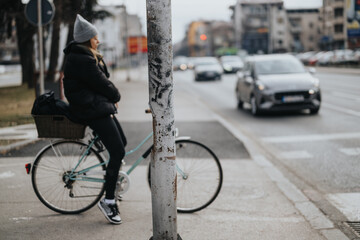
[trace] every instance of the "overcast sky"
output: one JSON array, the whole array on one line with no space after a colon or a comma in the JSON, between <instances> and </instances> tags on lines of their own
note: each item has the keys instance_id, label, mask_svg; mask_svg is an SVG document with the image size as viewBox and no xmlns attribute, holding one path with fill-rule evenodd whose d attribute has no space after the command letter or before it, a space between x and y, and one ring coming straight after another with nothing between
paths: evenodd
<instances>
[{"instance_id":1,"label":"overcast sky","mask_svg":"<svg viewBox=\"0 0 360 240\"><path fill-rule=\"evenodd\" d=\"M231 12L228 7L235 4L236 0L172 0L172 22L173 42L175 43L180 41L184 36L186 30L186 26L191 22L197 20L224 20L229 21L231 16ZM98 0L98 3L103 5L120 4L125 3L130 14L137 14L140 16L143 27L143 32L146 33L146 0ZM287 8L303 8L320 7L322 4L322 0L284 0L285 6Z\"/></svg>"}]
</instances>

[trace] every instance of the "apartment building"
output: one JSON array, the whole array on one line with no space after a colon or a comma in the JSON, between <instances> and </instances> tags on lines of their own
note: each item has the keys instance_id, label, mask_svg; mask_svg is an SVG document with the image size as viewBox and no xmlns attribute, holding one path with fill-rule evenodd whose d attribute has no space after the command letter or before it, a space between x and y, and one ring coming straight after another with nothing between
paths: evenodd
<instances>
[{"instance_id":1,"label":"apartment building","mask_svg":"<svg viewBox=\"0 0 360 240\"><path fill-rule=\"evenodd\" d=\"M140 40L144 36L141 22L139 16L134 14L130 14L126 11L126 7L123 5L117 5L113 6L98 6L98 9L105 10L112 14L112 16L102 19L97 20L93 23L97 28L99 32L99 38L101 42L100 50L104 56L107 61L108 65L112 65L117 66L126 64L126 57L128 53L128 40L139 37L139 43L140 45L144 42ZM144 47L140 47L141 50ZM136 57L133 58L136 60Z\"/></svg>"},{"instance_id":2,"label":"apartment building","mask_svg":"<svg viewBox=\"0 0 360 240\"><path fill-rule=\"evenodd\" d=\"M250 53L265 53L284 52L289 50L290 46L288 31L288 21L282 0L237 0L235 6L232 6L233 14L232 18L235 30L235 39L237 48L246 50Z\"/></svg>"},{"instance_id":3,"label":"apartment building","mask_svg":"<svg viewBox=\"0 0 360 240\"><path fill-rule=\"evenodd\" d=\"M289 23L288 31L290 43L290 51L295 52L314 51L319 50L319 45L322 35L322 17L320 14L319 9L286 9L287 14Z\"/></svg>"},{"instance_id":4,"label":"apartment building","mask_svg":"<svg viewBox=\"0 0 360 240\"><path fill-rule=\"evenodd\" d=\"M326 50L339 49L347 48L347 33L345 12L346 10L346 0L323 0L323 6L321 9L321 13L323 20L322 25L323 31L323 36L321 40L321 44L322 48Z\"/></svg>"}]
</instances>

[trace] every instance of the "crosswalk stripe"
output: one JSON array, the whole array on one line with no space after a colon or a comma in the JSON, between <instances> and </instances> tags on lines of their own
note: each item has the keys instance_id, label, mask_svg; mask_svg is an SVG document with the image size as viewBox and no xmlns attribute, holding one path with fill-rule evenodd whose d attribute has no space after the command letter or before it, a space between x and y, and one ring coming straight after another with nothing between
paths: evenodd
<instances>
[{"instance_id":1,"label":"crosswalk stripe","mask_svg":"<svg viewBox=\"0 0 360 240\"><path fill-rule=\"evenodd\" d=\"M347 109L342 107L338 107L330 104L324 103L322 103L322 107L323 107L334 110L340 112L344 113L358 117L360 116L360 112L352 110L353 109Z\"/></svg>"},{"instance_id":2,"label":"crosswalk stripe","mask_svg":"<svg viewBox=\"0 0 360 240\"><path fill-rule=\"evenodd\" d=\"M339 150L339 151L349 156L356 156L360 155L360 148L342 148L340 149Z\"/></svg>"},{"instance_id":3,"label":"crosswalk stripe","mask_svg":"<svg viewBox=\"0 0 360 240\"><path fill-rule=\"evenodd\" d=\"M353 132L351 133L343 133L323 134L318 134L300 135L286 136L268 137L264 137L263 136L262 141L272 143L283 143L298 142L302 142L323 141L332 140L345 139L360 138L360 132Z\"/></svg>"}]
</instances>

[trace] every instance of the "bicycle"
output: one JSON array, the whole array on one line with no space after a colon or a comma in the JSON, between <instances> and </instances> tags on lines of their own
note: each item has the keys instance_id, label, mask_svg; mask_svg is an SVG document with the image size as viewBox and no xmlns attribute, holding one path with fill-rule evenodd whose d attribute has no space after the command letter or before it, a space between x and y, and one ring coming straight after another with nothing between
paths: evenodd
<instances>
[{"instance_id":1,"label":"bicycle","mask_svg":"<svg viewBox=\"0 0 360 240\"><path fill-rule=\"evenodd\" d=\"M96 133L93 134L88 142L81 140L59 140L52 142L39 151L33 163L26 164L27 173L31 175L32 186L38 199L47 207L56 212L64 214L77 214L86 211L95 205L104 194L105 172L108 160L104 160L104 155L101 153L106 150ZM221 190L223 179L223 174L221 164L218 158L213 151L201 143L191 140L190 137L177 137L176 142L177 198L177 211L181 213L191 213L202 210L211 204L216 198ZM127 192L130 186L130 173L143 161L151 154L152 145L144 152L126 172L120 170L116 190L116 195L118 198ZM151 132L140 144L133 149L127 152L126 156L135 152L149 140L154 135ZM150 177L150 168L149 166L147 175L149 186L151 186Z\"/></svg>"}]
</instances>

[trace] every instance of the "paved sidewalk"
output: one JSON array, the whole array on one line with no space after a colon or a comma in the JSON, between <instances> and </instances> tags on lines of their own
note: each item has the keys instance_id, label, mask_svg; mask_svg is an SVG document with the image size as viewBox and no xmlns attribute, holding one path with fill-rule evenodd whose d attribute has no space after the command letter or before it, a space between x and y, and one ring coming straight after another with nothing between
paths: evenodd
<instances>
[{"instance_id":1,"label":"paved sidewalk","mask_svg":"<svg viewBox=\"0 0 360 240\"><path fill-rule=\"evenodd\" d=\"M218 240L241 239L262 240L267 239L276 240L285 239L298 240L334 239L338 240L347 239L345 235L334 227L332 223L292 184L263 156L252 147L251 142L234 129L228 122L212 112L199 100L184 89L180 87L175 90L175 117L177 122L192 122L217 121L222 124L249 148L250 158L232 158L220 159L223 167L224 175L223 187L218 197L212 205L202 211L192 214L178 214L178 232L184 240L200 240L211 239ZM146 183L147 166L140 166L131 174L131 186L120 205L120 209L123 222L120 226L109 225L96 207L80 215L64 215L56 214L45 207L38 201L31 188L30 177L25 183L16 178L9 177L12 171L14 175L24 174L23 163L31 161L31 158L2 158L0 162L0 191L5 194L0 195L0 233L1 239L63 239L73 238L82 239L103 239L146 240L152 236L151 194ZM120 103L118 117L121 122L138 122L151 124L151 116L144 114L144 109L148 108L148 87L146 75L134 71L130 82L125 81L124 72L117 72L114 77L115 83L121 91L122 99ZM22 126L13 129L13 133L27 129L29 136L34 137L34 126ZM21 212L17 210L17 204L21 204L28 210ZM5 134L11 134L10 129L0 131L0 137ZM20 202L24 193L30 196L24 202ZM136 74L144 77L136 78Z\"/></svg>"}]
</instances>

